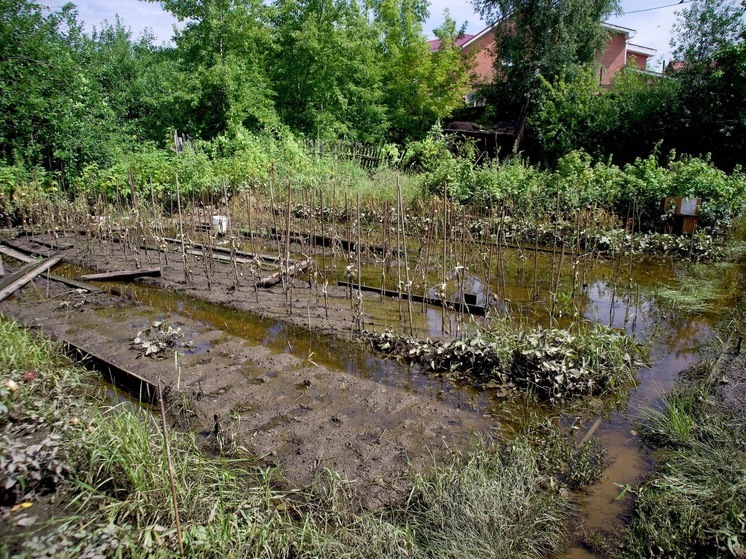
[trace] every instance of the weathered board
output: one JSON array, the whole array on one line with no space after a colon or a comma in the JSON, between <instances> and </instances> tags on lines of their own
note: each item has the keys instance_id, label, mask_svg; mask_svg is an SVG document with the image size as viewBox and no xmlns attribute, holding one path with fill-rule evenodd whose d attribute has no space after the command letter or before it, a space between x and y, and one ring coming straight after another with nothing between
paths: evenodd
<instances>
[{"instance_id":1,"label":"weathered board","mask_svg":"<svg viewBox=\"0 0 746 559\"><path fill-rule=\"evenodd\" d=\"M61 257L57 256L37 263L28 264L19 270L22 274L15 278L16 274L12 274L4 281L0 290L0 302L41 274L42 274L61 260Z\"/></svg>"},{"instance_id":2,"label":"weathered board","mask_svg":"<svg viewBox=\"0 0 746 559\"><path fill-rule=\"evenodd\" d=\"M133 280L139 277L161 277L161 267L156 268L147 268L131 270L124 270L82 275L77 278L84 281L128 281Z\"/></svg>"}]
</instances>

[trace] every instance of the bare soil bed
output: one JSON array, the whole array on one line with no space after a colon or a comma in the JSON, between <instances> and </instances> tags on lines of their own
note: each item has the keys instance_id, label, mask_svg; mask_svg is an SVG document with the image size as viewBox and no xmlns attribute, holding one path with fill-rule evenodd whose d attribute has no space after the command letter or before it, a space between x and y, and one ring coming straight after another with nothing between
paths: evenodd
<instances>
[{"instance_id":1,"label":"bare soil bed","mask_svg":"<svg viewBox=\"0 0 746 559\"><path fill-rule=\"evenodd\" d=\"M469 445L475 433L489 433L495 423L472 410L451 406L438 398L318 365L313 361L251 343L181 314L164 318L185 335L178 342L180 376L174 364L173 350L163 352L165 359L146 357L130 346L134 337L159 317L156 310L128 297L107 292L83 294L41 276L0 304L0 312L57 339L63 339L82 346L154 383L160 379L171 388L169 399L173 409L183 406L182 415L191 418L191 428L213 439L217 426L224 444L243 446L269 464L277 464L290 487L309 483L319 468L330 468L340 472L368 507L376 507L407 495L412 470L422 471ZM352 326L351 305L344 288L328 287L328 310L320 303L316 287L295 279L292 315L282 285L259 291L259 303L250 280L235 287L232 265L216 262L210 288L195 259L188 263L193 269L191 281L185 282L182 255L171 253L162 266L162 277L146 282L215 303L308 328L309 316L314 330L349 339ZM60 239L64 250L56 250L67 262L101 271L133 268L133 260L125 258L119 247L83 242L85 238L74 234ZM44 248L30 237L15 239L16 245L44 254ZM158 265L158 256L150 252L150 264L142 252L138 256L143 266ZM17 267L5 257L6 274Z\"/></svg>"}]
</instances>

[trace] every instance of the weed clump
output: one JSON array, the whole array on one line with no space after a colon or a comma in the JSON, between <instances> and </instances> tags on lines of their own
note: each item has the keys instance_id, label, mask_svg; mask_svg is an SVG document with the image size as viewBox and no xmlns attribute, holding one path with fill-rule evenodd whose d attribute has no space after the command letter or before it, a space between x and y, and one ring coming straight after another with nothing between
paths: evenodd
<instances>
[{"instance_id":1,"label":"weed clump","mask_svg":"<svg viewBox=\"0 0 746 559\"><path fill-rule=\"evenodd\" d=\"M540 454L521 437L499 450L476 452L461 461L457 461L430 477L417 477L408 508L408 515L418 541L431 557L542 557L561 550L565 541L563 526L568 521L571 510L568 501L558 489L548 490L542 486L548 480L542 469Z\"/></svg>"},{"instance_id":2,"label":"weed clump","mask_svg":"<svg viewBox=\"0 0 746 559\"><path fill-rule=\"evenodd\" d=\"M599 325L582 325L572 330L553 328L537 328L527 332L520 329L505 326L485 334L478 334L470 338L445 341L422 341L398 335L389 330L379 334L366 332L363 337L377 350L422 364L428 372L456 381L471 383L484 388L521 388L547 402L554 403L580 397L613 393L634 383L643 348L625 333Z\"/></svg>"},{"instance_id":3,"label":"weed clump","mask_svg":"<svg viewBox=\"0 0 746 559\"><path fill-rule=\"evenodd\" d=\"M640 486L629 530L623 543L623 556L674 557L743 557L746 553L746 445L741 429L735 428L716 410L708 399L710 390L708 386L698 385L677 388L665 401L663 411L650 413L642 425L643 438L655 451L658 464L652 475Z\"/></svg>"}]
</instances>

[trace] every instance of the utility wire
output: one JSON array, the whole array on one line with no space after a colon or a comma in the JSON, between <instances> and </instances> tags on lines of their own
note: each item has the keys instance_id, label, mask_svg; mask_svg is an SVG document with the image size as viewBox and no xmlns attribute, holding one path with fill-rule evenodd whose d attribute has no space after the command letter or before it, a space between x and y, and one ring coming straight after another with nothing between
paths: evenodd
<instances>
[{"instance_id":1,"label":"utility wire","mask_svg":"<svg viewBox=\"0 0 746 559\"><path fill-rule=\"evenodd\" d=\"M649 8L630 11L624 11L623 14L624 15L652 11L670 7L676 6L693 2L695 0L680 0L682 1L671 4L655 7Z\"/></svg>"}]
</instances>

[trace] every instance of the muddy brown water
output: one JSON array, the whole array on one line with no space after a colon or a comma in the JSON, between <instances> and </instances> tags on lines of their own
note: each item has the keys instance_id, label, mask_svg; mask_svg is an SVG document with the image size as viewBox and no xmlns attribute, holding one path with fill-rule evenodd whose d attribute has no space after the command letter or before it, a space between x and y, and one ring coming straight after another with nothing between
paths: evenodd
<instances>
[{"instance_id":1,"label":"muddy brown water","mask_svg":"<svg viewBox=\"0 0 746 559\"><path fill-rule=\"evenodd\" d=\"M474 431L488 433L512 426L536 407L520 398L503 399L493 393L451 384L425 374L418 368L384 358L351 341L353 311L345 289L329 287L329 304L318 296L318 288L296 285L293 316L289 318L283 294L262 292L256 304L252 290L233 293L223 290L229 272L217 273L212 290L200 284L190 289L178 279L180 264L172 254L171 270L154 285L135 285L135 297L150 310L135 317L131 305L103 305L95 314L119 331L121 344L137 328L145 328L155 319L189 318L188 328L204 333L196 346L184 350L184 364L197 363L218 352L226 336L243 341L224 356L230 361L248 351L255 359L240 372L249 383L270 384L287 399L302 398L307 380L315 388L333 378L338 383L312 398L307 408L326 407L333 428L354 422L348 435L365 444L333 451L352 454L351 462L368 463L382 458L375 448L401 423L422 431L431 413L442 418L424 439L421 432L399 437L393 444L401 466L413 457L406 447L445 438L448 431L458 432L462 442ZM657 304L654 290L688 274L685 266L648 260L636 262L620 275L618 263L598 261L586 273L588 283L571 304L562 301L553 323L562 325L581 318L625 330L640 341L653 340L650 364L639 371L639 385L632 390L625 405L601 421L596 432L608 451L609 465L600 481L582 497L581 531L614 533L622 526L633 495L617 500L623 487L635 485L651 468L651 460L637 437L636 426L647 410L656 409L681 372L696 362L715 329L718 317L732 302L726 297L717 302L709 313L696 316L666 311ZM537 279L524 255L507 250L504 261L521 263L505 269L505 278L488 288L479 273L469 273L461 286L449 275L449 297L458 298L459 290L476 295L480 305L495 297L494 315L486 318L462 317L414 303L412 330L417 337L449 336L488 327L490 319L507 317L529 324L550 325L549 257L539 255ZM255 439L258 432L271 434L253 448L284 456L282 449L270 450L269 438L284 438L293 452L312 454L309 445L319 442L291 428L311 411L296 405L295 415L267 413L259 430L256 423L242 434ZM363 300L364 324L369 329L410 332L407 305L367 293ZM111 249L103 262L72 248L65 255L77 264L96 264L112 270L123 261ZM412 399L410 404L399 406L362 403L378 390L376 385ZM380 286L384 271L381 261L362 265L361 283ZM344 279L348 258L325 258L329 280ZM268 402L249 405L237 398L230 400L229 411L262 415L255 407L272 405ZM432 293L440 278L427 273L412 292ZM577 426L579 439L598 419L589 413L580 419L565 418ZM563 557L593 557L593 553L582 545L580 536ZM397 272L386 270L387 286L396 289ZM374 484L381 484L380 476L391 470L373 468ZM724 285L738 281L735 270L722 278ZM346 400L339 395L360 389L361 397ZM67 266L55 272L75 276L80 270ZM369 468L350 468L348 473L360 474ZM317 379L309 373L317 367L323 371ZM225 390L211 385L206 375L205 389ZM332 318L325 321L326 305L330 305ZM365 384L347 383L347 376ZM265 362L255 354L274 358ZM415 467L428 462L414 460Z\"/></svg>"}]
</instances>

